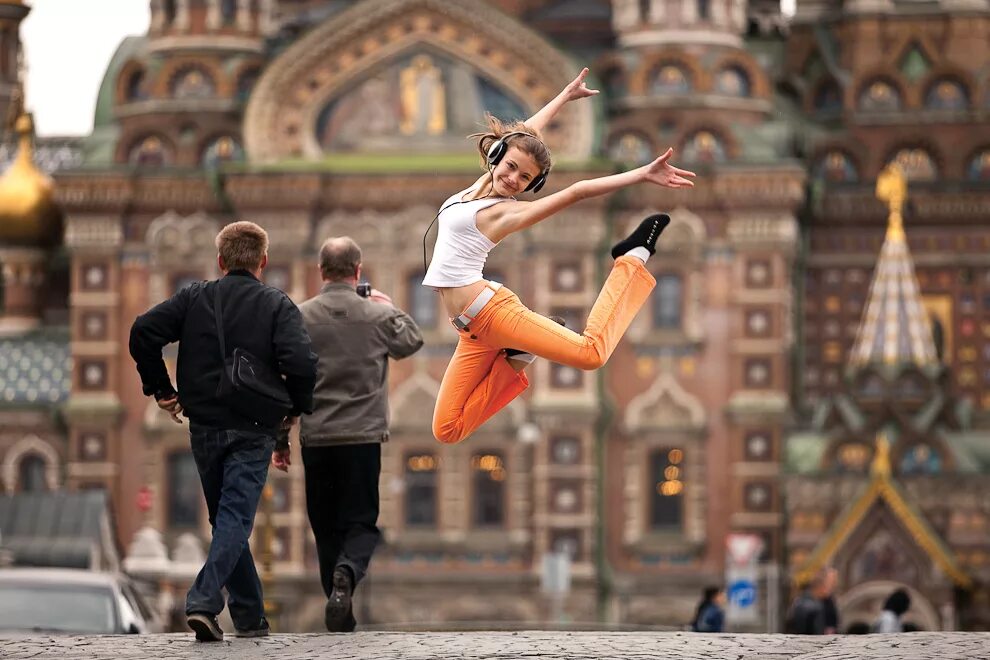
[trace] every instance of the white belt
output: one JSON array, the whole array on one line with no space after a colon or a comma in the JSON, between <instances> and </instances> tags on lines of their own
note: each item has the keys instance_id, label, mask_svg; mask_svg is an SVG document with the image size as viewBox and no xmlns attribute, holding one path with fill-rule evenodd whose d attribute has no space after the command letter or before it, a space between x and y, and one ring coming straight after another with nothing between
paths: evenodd
<instances>
[{"instance_id":1,"label":"white belt","mask_svg":"<svg viewBox=\"0 0 990 660\"><path fill-rule=\"evenodd\" d=\"M462 331L468 330L468 325L481 311L492 298L502 285L498 282L488 281L485 287L476 297L469 306L462 314L455 318L451 319L451 322L457 330Z\"/></svg>"}]
</instances>

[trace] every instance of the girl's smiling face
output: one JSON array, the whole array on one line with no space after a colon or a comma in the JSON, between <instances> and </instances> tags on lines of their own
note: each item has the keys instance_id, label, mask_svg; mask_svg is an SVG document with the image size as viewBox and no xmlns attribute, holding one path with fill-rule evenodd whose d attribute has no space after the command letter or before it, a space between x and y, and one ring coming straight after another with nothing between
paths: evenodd
<instances>
[{"instance_id":1,"label":"girl's smiling face","mask_svg":"<svg viewBox=\"0 0 990 660\"><path fill-rule=\"evenodd\" d=\"M493 190L497 196L509 197L523 192L541 172L536 160L529 154L514 146L510 146L504 156L494 170L493 175Z\"/></svg>"}]
</instances>

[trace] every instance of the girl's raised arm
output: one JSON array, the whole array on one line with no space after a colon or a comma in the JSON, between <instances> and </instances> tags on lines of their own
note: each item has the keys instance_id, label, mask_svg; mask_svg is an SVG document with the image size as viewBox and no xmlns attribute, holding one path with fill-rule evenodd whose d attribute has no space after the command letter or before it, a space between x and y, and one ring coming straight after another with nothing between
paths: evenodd
<instances>
[{"instance_id":1,"label":"girl's raised arm","mask_svg":"<svg viewBox=\"0 0 990 660\"><path fill-rule=\"evenodd\" d=\"M553 118L567 102L597 95L600 91L587 88L584 80L590 71L586 66L574 80L570 83L552 100L534 115L525 121L525 125L539 132L543 131Z\"/></svg>"},{"instance_id":2,"label":"girl's raised arm","mask_svg":"<svg viewBox=\"0 0 990 660\"><path fill-rule=\"evenodd\" d=\"M609 194L622 188L639 183L647 183L672 188L689 188L695 185L690 179L696 176L693 172L677 168L668 162L674 151L670 149L650 163L626 172L577 182L558 192L530 202L513 201L495 205L479 212L479 218L486 216L485 220L491 223L491 239L497 242L509 235L533 225L543 220L583 199Z\"/></svg>"}]
</instances>

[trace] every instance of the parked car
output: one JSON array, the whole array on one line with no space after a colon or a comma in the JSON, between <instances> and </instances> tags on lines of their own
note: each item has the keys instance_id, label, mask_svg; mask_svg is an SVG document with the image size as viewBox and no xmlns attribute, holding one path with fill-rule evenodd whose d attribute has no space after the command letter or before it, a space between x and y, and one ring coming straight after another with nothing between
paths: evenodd
<instances>
[{"instance_id":1,"label":"parked car","mask_svg":"<svg viewBox=\"0 0 990 660\"><path fill-rule=\"evenodd\" d=\"M137 591L130 579L124 575L72 569L50 568L0 568L0 633L9 631L58 634L134 634L160 631L157 618Z\"/></svg>"}]
</instances>

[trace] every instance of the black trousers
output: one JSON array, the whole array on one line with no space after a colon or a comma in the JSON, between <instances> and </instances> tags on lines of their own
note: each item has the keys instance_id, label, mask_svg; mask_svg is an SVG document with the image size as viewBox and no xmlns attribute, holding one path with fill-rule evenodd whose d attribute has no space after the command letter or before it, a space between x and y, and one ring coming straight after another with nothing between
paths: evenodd
<instances>
[{"instance_id":1,"label":"black trousers","mask_svg":"<svg viewBox=\"0 0 990 660\"><path fill-rule=\"evenodd\" d=\"M355 586L365 575L374 550L381 536L377 523L379 512L379 479L381 467L381 443L368 443L321 447L302 447L308 517L315 537L322 585L328 599L333 588L332 577L336 566L347 566L354 574Z\"/></svg>"}]
</instances>

